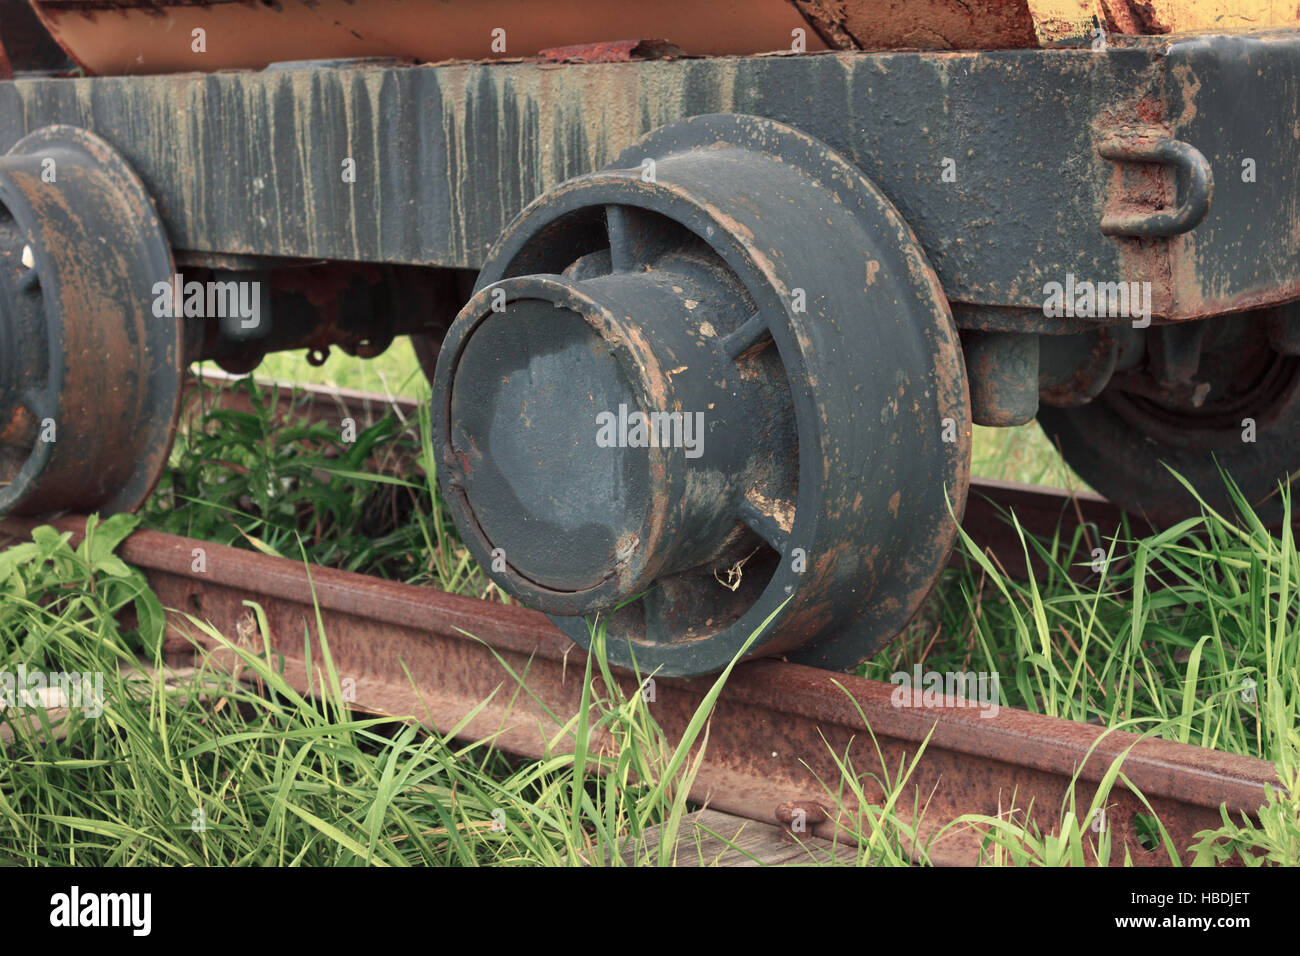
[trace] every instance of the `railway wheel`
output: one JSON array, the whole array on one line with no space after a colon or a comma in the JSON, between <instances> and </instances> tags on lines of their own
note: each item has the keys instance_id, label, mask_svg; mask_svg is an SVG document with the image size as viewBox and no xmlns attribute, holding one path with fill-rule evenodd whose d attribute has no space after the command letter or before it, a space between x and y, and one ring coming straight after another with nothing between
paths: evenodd
<instances>
[{"instance_id":1,"label":"railway wheel","mask_svg":"<svg viewBox=\"0 0 1300 956\"><path fill-rule=\"evenodd\" d=\"M1231 514L1234 506L1221 472L1231 477L1261 520L1274 526L1283 518L1279 490L1300 468L1300 356L1275 349L1268 332L1271 316L1255 315L1207 320L1196 344L1197 355L1185 375L1158 372L1151 366L1115 376L1105 390L1090 403L1074 407L1040 407L1038 422L1069 464L1102 495L1162 527L1199 513L1199 505L1168 469L1184 477L1213 509Z\"/></svg>"},{"instance_id":2,"label":"railway wheel","mask_svg":"<svg viewBox=\"0 0 1300 956\"><path fill-rule=\"evenodd\" d=\"M437 362L433 407L442 491L465 543L502 590L545 612L578 644L589 645L588 615L600 613L611 663L672 675L704 674L724 667L759 630L749 656L776 656L836 669L851 666L903 629L945 566L968 488L970 411L964 367L949 307L918 243L895 209L863 175L824 144L775 121L715 114L664 126L625 151L609 168L564 183L525 208L493 248L473 296L451 327Z\"/></svg>"},{"instance_id":3,"label":"railway wheel","mask_svg":"<svg viewBox=\"0 0 1300 956\"><path fill-rule=\"evenodd\" d=\"M40 514L73 509L109 513L131 510L143 503L167 461L179 405L183 367L179 320L155 317L160 284L170 283L174 270L170 249L151 200L132 170L106 142L81 129L55 125L31 133L0 158L0 514Z\"/></svg>"}]
</instances>

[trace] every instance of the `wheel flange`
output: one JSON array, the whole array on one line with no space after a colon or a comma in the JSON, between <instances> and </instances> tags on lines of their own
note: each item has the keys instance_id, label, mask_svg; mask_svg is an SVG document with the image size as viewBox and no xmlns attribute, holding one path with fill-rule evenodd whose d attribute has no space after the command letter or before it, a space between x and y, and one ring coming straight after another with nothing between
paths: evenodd
<instances>
[{"instance_id":1,"label":"wheel flange","mask_svg":"<svg viewBox=\"0 0 1300 956\"><path fill-rule=\"evenodd\" d=\"M147 497L167 460L179 406L183 354L178 321L157 317L154 306L160 284L170 283L174 270L170 249L153 204L136 175L109 144L80 128L53 125L28 134L0 159L0 453L0 514L40 514L74 509L110 513L135 509Z\"/></svg>"},{"instance_id":2,"label":"wheel flange","mask_svg":"<svg viewBox=\"0 0 1300 956\"><path fill-rule=\"evenodd\" d=\"M829 667L850 667L904 627L945 565L968 486L970 402L955 330L936 277L902 218L858 171L823 144L777 122L730 115L698 117L653 132L604 170L563 184L525 209L494 247L473 297L447 333L435 377L434 411L440 484L465 543L501 588L549 614L580 645L591 641L585 614L602 612L611 662L669 674L700 674L724 667L758 630L751 656L780 655ZM680 441L645 443L627 438L632 418L682 426ZM618 441L600 441L602 424L614 428Z\"/></svg>"}]
</instances>

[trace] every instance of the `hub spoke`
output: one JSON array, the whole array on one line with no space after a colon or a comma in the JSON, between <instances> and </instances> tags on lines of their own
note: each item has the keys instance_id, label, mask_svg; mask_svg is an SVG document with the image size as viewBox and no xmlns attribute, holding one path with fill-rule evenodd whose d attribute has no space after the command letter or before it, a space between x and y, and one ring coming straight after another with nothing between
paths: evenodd
<instances>
[{"instance_id":1,"label":"hub spoke","mask_svg":"<svg viewBox=\"0 0 1300 956\"><path fill-rule=\"evenodd\" d=\"M748 495L741 503L738 509L738 518L779 553L785 554L793 521L793 506L786 502L764 502L761 507Z\"/></svg>"},{"instance_id":2,"label":"hub spoke","mask_svg":"<svg viewBox=\"0 0 1300 956\"><path fill-rule=\"evenodd\" d=\"M722 338L720 342L724 352L728 359L734 360L760 342L765 336L769 335L769 328L766 319L761 312L756 312L735 330Z\"/></svg>"},{"instance_id":3,"label":"hub spoke","mask_svg":"<svg viewBox=\"0 0 1300 956\"><path fill-rule=\"evenodd\" d=\"M654 643L664 643L672 640L672 629L669 624L672 601L665 589L664 582L660 580L641 600L644 617L644 634L647 641Z\"/></svg>"},{"instance_id":4,"label":"hub spoke","mask_svg":"<svg viewBox=\"0 0 1300 956\"><path fill-rule=\"evenodd\" d=\"M700 639L703 631L713 625L713 619L708 617L708 602L704 595L717 592L718 586L711 576L696 569L663 577L656 581L640 600L643 617L643 635L645 641L657 644L679 643ZM646 674L650 669L640 662Z\"/></svg>"},{"instance_id":5,"label":"hub spoke","mask_svg":"<svg viewBox=\"0 0 1300 956\"><path fill-rule=\"evenodd\" d=\"M680 247L682 240L682 232L662 217L637 207L611 203L604 206L606 229L610 250L612 273L638 272L649 268L664 255Z\"/></svg>"},{"instance_id":6,"label":"hub spoke","mask_svg":"<svg viewBox=\"0 0 1300 956\"><path fill-rule=\"evenodd\" d=\"M633 248L633 241L630 233L629 218L625 207L611 204L605 207L607 234L610 246L611 260L611 270L616 273L632 271L637 263Z\"/></svg>"}]
</instances>

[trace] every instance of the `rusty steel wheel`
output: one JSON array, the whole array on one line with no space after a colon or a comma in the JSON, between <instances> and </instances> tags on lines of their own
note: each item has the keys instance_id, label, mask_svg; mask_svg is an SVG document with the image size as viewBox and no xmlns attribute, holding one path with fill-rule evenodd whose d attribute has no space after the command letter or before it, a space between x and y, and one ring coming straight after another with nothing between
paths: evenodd
<instances>
[{"instance_id":1,"label":"rusty steel wheel","mask_svg":"<svg viewBox=\"0 0 1300 956\"><path fill-rule=\"evenodd\" d=\"M1186 478L1210 507L1230 515L1235 507L1221 472L1235 481L1254 512L1267 524L1275 525L1283 519L1279 483L1287 484L1300 469L1300 357L1278 353L1270 346L1263 316L1208 319L1196 373L1185 383L1160 385L1149 370L1117 375L1101 395L1088 404L1075 407L1040 407L1037 421L1079 475L1108 499L1164 528L1199 512L1199 504L1168 469ZM1244 440L1248 420L1253 423L1253 441Z\"/></svg>"},{"instance_id":2,"label":"rusty steel wheel","mask_svg":"<svg viewBox=\"0 0 1300 956\"><path fill-rule=\"evenodd\" d=\"M133 171L107 143L80 128L51 125L22 138L0 161L0 514L39 514L72 509L108 514L137 508L150 492L167 460L179 405L183 367L179 320L155 317L156 285L172 280L173 259L154 206Z\"/></svg>"},{"instance_id":3,"label":"rusty steel wheel","mask_svg":"<svg viewBox=\"0 0 1300 956\"><path fill-rule=\"evenodd\" d=\"M779 656L832 668L850 667L903 629L946 563L968 486L970 402L957 337L941 287L909 228L875 186L824 144L775 121L716 114L673 124L649 134L606 169L565 183L531 204L502 235L440 353L434 391L440 483L467 546L503 590L546 613L576 643L590 645L589 615L600 614L612 663L679 676L720 670L761 630L750 656Z\"/></svg>"}]
</instances>

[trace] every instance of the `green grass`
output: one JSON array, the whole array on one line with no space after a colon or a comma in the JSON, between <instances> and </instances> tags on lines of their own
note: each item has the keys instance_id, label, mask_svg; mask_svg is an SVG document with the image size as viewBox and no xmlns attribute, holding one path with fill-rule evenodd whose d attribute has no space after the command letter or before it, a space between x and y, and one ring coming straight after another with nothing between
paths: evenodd
<instances>
[{"instance_id":1,"label":"green grass","mask_svg":"<svg viewBox=\"0 0 1300 956\"><path fill-rule=\"evenodd\" d=\"M277 556L305 554L312 563L417 584L430 584L452 592L506 600L473 561L456 534L444 505L436 495L436 464L431 445L427 403L422 403L418 418L402 423L391 415L351 436L329 425L278 419L268 394L250 378L231 386L247 395L253 412L213 408L176 440L167 469L142 513L146 527L222 544L247 547Z\"/></svg>"},{"instance_id":2,"label":"green grass","mask_svg":"<svg viewBox=\"0 0 1300 956\"><path fill-rule=\"evenodd\" d=\"M244 683L202 656L194 672L173 685L131 674L138 656L159 664L161 609L139 575L111 554L135 519L115 518L75 549L50 528L0 553L0 651L5 672L24 667L102 674L106 704L98 720L75 712L57 728L39 708L4 714L0 729L11 734L0 769L0 859L22 863L521 865L616 862L617 848L662 823L670 838L641 863L662 863L691 846L674 847L698 754L668 741L639 693L624 697L610 679L588 687L591 717L554 716L555 751L541 761L509 759L485 743L465 744L400 721L354 713L344 705L329 659L317 662L315 694L299 697L265 656L242 649ZM1001 704L1269 758L1287 786L1273 795L1259 823L1228 819L1196 843L1204 863L1232 857L1300 865L1300 740L1295 731L1300 694L1300 559L1289 531L1275 537L1249 518L1210 514L1162 536L1107 542L1105 566L1093 572L1090 545L1081 539L1025 542L1048 566L1035 581L1012 581L965 539L966 569L949 572L914 627L859 670L878 680L912 668L1001 673ZM324 426L278 425L257 405L252 415L217 412L177 445L168 474L141 518L149 526L464 593L492 596L432 492L436 478L426 422L382 422L348 442ZM910 865L923 808L907 802L905 784L918 756L899 768L842 767L842 780L826 782L831 804L862 795L869 770L887 795L857 816L862 863ZM1106 788L1088 807L1067 802L1057 833L1036 833L1015 820L970 817L953 825L986 830L988 862L1003 865L1072 864L1086 857L1087 824ZM1044 480L1030 469L1051 453L1036 433L1013 431L983 459L1011 479ZM383 373L394 395L421 387L396 364ZM620 744L614 752L594 752L590 743L603 731ZM586 661L588 676L607 669L600 653ZM692 724L701 741L707 706Z\"/></svg>"},{"instance_id":3,"label":"green grass","mask_svg":"<svg viewBox=\"0 0 1300 956\"><path fill-rule=\"evenodd\" d=\"M426 733L417 726L349 712L324 641L314 694L302 697L281 677L273 655L239 648L199 621L192 622L243 664L244 681L236 681L205 652L193 673L172 684L133 668L141 652L157 666L163 623L140 577L109 553L137 520L119 517L101 526L77 549L53 529L39 529L32 543L2 552L0 585L6 597L0 621L6 664L101 675L103 713L95 718L73 707L66 720L51 722L42 708L7 715L6 761L0 767L0 859L28 865L335 865L618 864L622 846L659 824L671 835L642 860L662 862L685 810L700 751L692 752L727 673L719 676L681 741L670 742L653 721L641 694L606 696L596 693L593 671L603 671L604 686L618 688L600 654L587 660L581 716L555 716L556 754L539 761L510 761L486 745L460 745L447 735ZM123 606L144 601L139 628L124 631L117 622ZM593 742L606 734L615 747L597 752Z\"/></svg>"},{"instance_id":4,"label":"green grass","mask_svg":"<svg viewBox=\"0 0 1300 956\"><path fill-rule=\"evenodd\" d=\"M280 352L266 357L255 372L258 377L352 389L396 396L414 396L426 384L408 336L401 336L394 340L392 346L379 356L368 360L352 357L338 350L333 350L324 364L318 367L308 363L305 352Z\"/></svg>"},{"instance_id":5,"label":"green grass","mask_svg":"<svg viewBox=\"0 0 1300 956\"><path fill-rule=\"evenodd\" d=\"M710 707L727 676L719 675L681 743L667 740L639 692L624 697L606 670L599 631L585 665L584 702L577 717L554 715L555 751L542 760L510 761L485 744L458 744L453 736L349 711L327 651L315 664L316 693L302 697L281 678L274 656L234 646L207 627L209 638L241 659L245 680L237 681L204 654L194 672L172 685L131 673L137 654L156 657L162 633L160 617L138 574L111 557L111 548L136 522L120 517L101 526L76 550L57 532L39 530L30 545L7 550L0 561L0 637L9 671L18 664L103 675L103 715L94 720L75 711L60 725L36 708L3 722L12 735L0 773L0 859L21 864L571 865L621 862L618 850L659 824L669 835L652 851L641 851L634 862L661 865L692 846L675 841L683 818ZM1275 794L1259 825L1226 819L1220 831L1200 835L1197 846L1207 862L1230 856L1294 865L1300 862L1298 745L1289 691L1270 680L1262 690L1262 730L1274 745L1291 797ZM883 783L884 801L864 801L855 823L860 863L911 866L922 806L908 803L906 782L923 750L902 766L869 771L842 763L842 780L826 782L829 804L863 796L867 778ZM1117 764L1091 804L1075 807L1071 792L1057 833L1039 834L1010 818L963 817L948 828L980 827L987 831L987 862L998 865L1079 864L1089 857L1087 822L1122 772ZM607 732L616 746L595 751L593 741ZM119 623L127 606L137 610L134 628ZM1156 721L1150 731L1170 730L1171 721ZM1103 860L1111 850L1103 832Z\"/></svg>"},{"instance_id":6,"label":"green grass","mask_svg":"<svg viewBox=\"0 0 1300 956\"><path fill-rule=\"evenodd\" d=\"M1263 716L1268 706L1279 705L1295 724L1300 707L1300 632L1294 625L1300 606L1300 564L1289 526L1279 538L1248 517L1242 521L1211 513L1139 541L1101 542L1107 556L1095 565L1091 545L1079 531L1072 539L1040 542L1022 533L1025 552L1040 555L1047 570L1025 581L1012 580L962 532L966 570L949 572L933 600L908 634L858 669L865 676L881 680L919 664L926 670L999 672L1002 704L1060 717L1117 726L1159 726L1163 736L1216 749L1277 760L1285 745Z\"/></svg>"}]
</instances>

